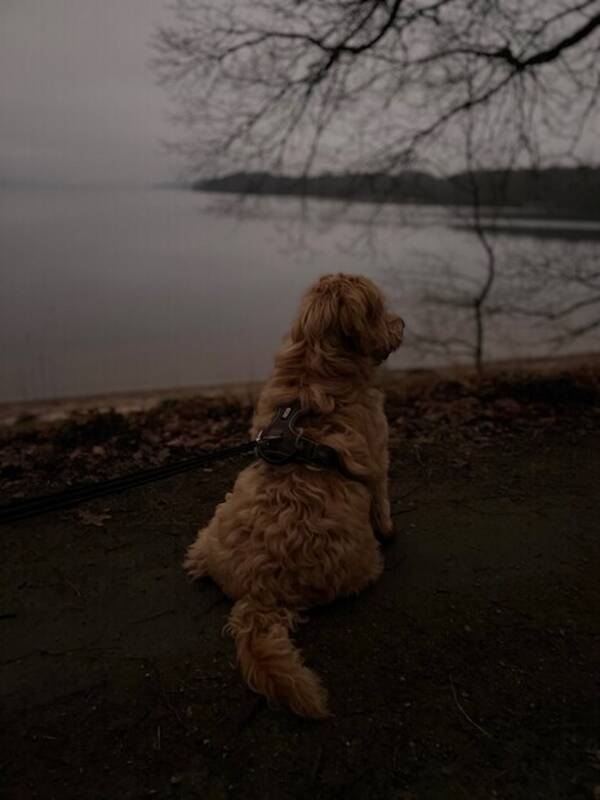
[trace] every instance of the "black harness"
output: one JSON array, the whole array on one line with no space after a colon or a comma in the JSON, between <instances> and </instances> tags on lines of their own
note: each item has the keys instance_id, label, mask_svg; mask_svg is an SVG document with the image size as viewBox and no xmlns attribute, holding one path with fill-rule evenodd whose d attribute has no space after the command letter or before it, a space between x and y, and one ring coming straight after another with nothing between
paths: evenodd
<instances>
[{"instance_id":1,"label":"black harness","mask_svg":"<svg viewBox=\"0 0 600 800\"><path fill-rule=\"evenodd\" d=\"M271 423L258 433L255 442L256 454L269 464L282 465L295 461L323 468L336 469L346 474L338 452L332 447L318 443L303 435L295 426L296 421L308 412L295 405L279 408Z\"/></svg>"}]
</instances>

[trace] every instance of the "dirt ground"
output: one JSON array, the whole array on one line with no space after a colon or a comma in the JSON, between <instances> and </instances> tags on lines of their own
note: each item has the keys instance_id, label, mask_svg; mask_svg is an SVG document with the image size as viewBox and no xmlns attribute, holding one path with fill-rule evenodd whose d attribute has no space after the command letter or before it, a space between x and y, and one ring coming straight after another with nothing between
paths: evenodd
<instances>
[{"instance_id":1,"label":"dirt ground","mask_svg":"<svg viewBox=\"0 0 600 800\"><path fill-rule=\"evenodd\" d=\"M406 393L398 389L388 405L392 434L391 492L397 536L385 549L386 569L378 584L362 595L313 612L296 640L330 690L333 719L311 723L270 707L244 686L235 667L233 643L220 634L230 606L213 584L189 584L180 566L185 548L208 519L247 459L240 458L128 493L2 527L0 565L0 795L4 798L94 798L319 799L600 798L600 541L599 537L600 431L597 396L554 382L479 399L461 385L429 386L422 405L405 414Z\"/></svg>"}]
</instances>

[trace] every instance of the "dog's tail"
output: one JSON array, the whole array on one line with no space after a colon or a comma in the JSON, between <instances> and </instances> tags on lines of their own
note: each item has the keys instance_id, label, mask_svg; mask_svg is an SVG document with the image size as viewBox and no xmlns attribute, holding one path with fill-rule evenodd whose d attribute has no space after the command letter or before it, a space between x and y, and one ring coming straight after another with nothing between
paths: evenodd
<instances>
[{"instance_id":1,"label":"dog's tail","mask_svg":"<svg viewBox=\"0 0 600 800\"><path fill-rule=\"evenodd\" d=\"M300 654L291 641L288 633L299 619L298 614L292 611L265 605L249 596L235 602L226 629L236 640L237 655L243 676L251 689L267 697L269 701L281 702L301 716L312 718L324 718L330 716L327 706L327 693L317 675L304 665Z\"/></svg>"}]
</instances>

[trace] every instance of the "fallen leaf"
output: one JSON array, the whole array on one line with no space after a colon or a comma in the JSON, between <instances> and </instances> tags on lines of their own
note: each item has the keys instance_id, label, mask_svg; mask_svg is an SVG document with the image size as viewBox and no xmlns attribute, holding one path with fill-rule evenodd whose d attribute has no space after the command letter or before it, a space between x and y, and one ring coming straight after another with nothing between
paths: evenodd
<instances>
[{"instance_id":1,"label":"fallen leaf","mask_svg":"<svg viewBox=\"0 0 600 800\"><path fill-rule=\"evenodd\" d=\"M105 521L111 519L111 515L105 512L95 513L84 510L79 510L78 515L79 521L84 525L100 527L104 527Z\"/></svg>"}]
</instances>

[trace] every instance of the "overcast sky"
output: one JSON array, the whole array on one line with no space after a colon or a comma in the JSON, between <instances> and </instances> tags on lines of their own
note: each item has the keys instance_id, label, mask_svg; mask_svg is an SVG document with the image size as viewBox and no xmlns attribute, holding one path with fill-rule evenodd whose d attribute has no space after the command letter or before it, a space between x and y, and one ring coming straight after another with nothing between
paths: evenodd
<instances>
[{"instance_id":1,"label":"overcast sky","mask_svg":"<svg viewBox=\"0 0 600 800\"><path fill-rule=\"evenodd\" d=\"M37 180L66 183L148 183L172 179L175 164L161 149L160 142L166 138L175 138L176 132L168 119L169 106L164 92L155 83L148 61L152 54L148 43L158 22L169 20L168 0L0 0L0 180Z\"/></svg>"}]
</instances>

